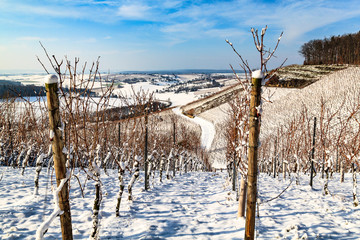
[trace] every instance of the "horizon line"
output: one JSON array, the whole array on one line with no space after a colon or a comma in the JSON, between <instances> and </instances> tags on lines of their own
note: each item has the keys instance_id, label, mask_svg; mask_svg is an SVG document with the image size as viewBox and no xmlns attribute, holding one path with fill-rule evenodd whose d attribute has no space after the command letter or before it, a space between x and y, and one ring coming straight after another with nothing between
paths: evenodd
<instances>
[{"instance_id":1,"label":"horizon line","mask_svg":"<svg viewBox=\"0 0 360 240\"><path fill-rule=\"evenodd\" d=\"M100 70L99 73L104 74L115 74L146 73L152 73L150 74L159 73L178 73L176 74L183 73L192 73L196 74L205 73L233 73L233 70L229 69L206 68L191 68L187 69L185 68L183 69L174 69L152 70L116 70L112 71ZM12 70L0 70L0 74L3 75L33 75L38 74L43 75L47 75L47 73L43 70L29 70L19 69L16 69ZM240 69L235 69L235 72L244 72L244 70Z\"/></svg>"}]
</instances>

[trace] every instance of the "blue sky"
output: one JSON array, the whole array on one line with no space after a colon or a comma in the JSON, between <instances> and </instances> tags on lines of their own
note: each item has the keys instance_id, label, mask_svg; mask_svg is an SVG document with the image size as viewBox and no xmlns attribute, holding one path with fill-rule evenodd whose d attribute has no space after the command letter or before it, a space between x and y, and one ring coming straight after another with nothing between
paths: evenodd
<instances>
[{"instance_id":1,"label":"blue sky","mask_svg":"<svg viewBox=\"0 0 360 240\"><path fill-rule=\"evenodd\" d=\"M256 68L259 64L259 56L254 46L250 30L252 26L258 30L268 25L265 43L268 48L273 48L280 33L285 31L275 58L269 63L269 67L275 67L288 57L287 64L302 63L303 59L298 53L300 46L307 41L347 33L354 33L360 31L360 6L358 0L343 1L325 0L274 1L268 0L189 1L167 0L50 0L39 1L15 0L0 0L0 72L22 71L27 72L41 71L43 67L36 61L36 54L47 63L45 56L38 42L41 41L50 54L54 54L60 59L66 55L70 61L79 56L81 63L94 61L100 55L101 71L144 70L196 69L229 69L229 63L237 67L238 60L230 47L226 44L225 39L229 39L240 53L248 60L251 67Z\"/></svg>"}]
</instances>

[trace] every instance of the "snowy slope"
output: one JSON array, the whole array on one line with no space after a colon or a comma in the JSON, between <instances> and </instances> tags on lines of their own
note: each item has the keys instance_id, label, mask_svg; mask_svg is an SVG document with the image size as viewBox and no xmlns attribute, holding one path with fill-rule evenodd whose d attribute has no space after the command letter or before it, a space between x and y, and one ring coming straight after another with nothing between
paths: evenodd
<instances>
[{"instance_id":1,"label":"snowy slope","mask_svg":"<svg viewBox=\"0 0 360 240\"><path fill-rule=\"evenodd\" d=\"M235 239L243 239L244 233L244 219L236 219L237 203L225 173L189 173L177 174L174 179L166 180L161 185L157 174L155 180L151 179L151 190L146 193L143 189L143 174L134 186L134 202L128 202L126 190L121 201L120 217L115 217L116 196L119 188L116 170L109 170L109 177L102 173L103 195L103 201L100 214L101 222L100 239ZM290 180L275 179L265 174L259 175L260 218L256 218L257 234L257 239L359 239L360 229L358 222L360 218L360 209L352 206L351 183L351 175L346 175L345 183L340 184L338 174L330 181L329 188L332 195L328 196L323 195L321 178L316 177L313 191L308 185L309 176L302 176L301 185L296 185L294 180L283 195L269 202L265 202L276 196L289 185ZM33 196L35 169L28 168L22 178L19 170L6 167L0 167L0 176L3 176L0 185L1 202L0 209L0 239L34 239L36 229L52 211L51 194L51 171L48 176L45 169L41 174L39 196ZM84 186L84 174L78 175L84 188L84 197L82 197L78 182L73 178L71 182L70 200L74 239L88 239L90 234L92 221L91 216L94 197L94 181L87 181ZM58 217L45 235L45 239L61 239L61 234ZM129 181L128 174L125 182Z\"/></svg>"},{"instance_id":2,"label":"snowy slope","mask_svg":"<svg viewBox=\"0 0 360 240\"><path fill-rule=\"evenodd\" d=\"M277 91L274 98L270 97L271 103L264 101L263 108L261 134L264 136L271 134L280 126L285 125L291 117L299 115L305 105L309 111L308 116L319 116L321 107L322 98L331 109L342 108L339 116L346 115L347 108L353 103L357 101L358 95L358 89L360 89L360 67L349 67L347 69L335 72L329 75L323 77L318 81L302 89L296 89L289 91L277 90L273 88L269 91ZM344 107L340 106L343 102L346 99ZM263 95L263 97L268 98L267 96Z\"/></svg>"}]
</instances>

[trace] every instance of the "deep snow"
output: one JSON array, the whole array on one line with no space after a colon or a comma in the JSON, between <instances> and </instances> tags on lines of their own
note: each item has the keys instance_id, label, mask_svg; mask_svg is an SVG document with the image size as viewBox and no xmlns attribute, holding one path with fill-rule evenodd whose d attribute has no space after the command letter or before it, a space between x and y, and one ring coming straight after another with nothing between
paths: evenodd
<instances>
[{"instance_id":1,"label":"deep snow","mask_svg":"<svg viewBox=\"0 0 360 240\"><path fill-rule=\"evenodd\" d=\"M175 178L159 183L158 175L151 183L151 190L147 192L143 190L143 176L141 175L134 187L134 202L128 202L126 191L122 199L119 218L115 216L116 196L119 188L116 170L109 170L109 177L102 173L103 195L103 200L100 213L101 221L100 239L243 239L244 233L244 219L236 219L237 204L235 194L231 191L231 187L225 172L209 173L189 173L177 174ZM329 188L332 195L328 196L323 195L322 186L322 180L316 177L313 191L308 185L309 176L302 176L300 187L293 181L288 189L278 198L269 202L265 202L276 196L289 185L290 180L275 179L265 174L260 174L259 180L260 212L260 218L256 218L256 225L257 239L359 239L360 229L358 222L360 218L359 208L352 206L352 198L351 191L352 187L350 174L346 175L345 183L340 183L337 174L330 181ZM52 174L47 175L45 168L41 174L39 196L33 196L35 168L28 168L22 178L19 170L1 166L0 173L3 177L0 183L1 204L0 209L0 239L34 239L36 230L40 225L53 210L52 198L50 185ZM71 182L71 209L74 239L88 239L91 231L92 220L91 216L94 197L94 181L88 181L85 185L83 198L77 181L73 178ZM61 234L58 217L56 218L45 235L45 239L61 239ZM82 184L85 182L85 174L79 174ZM127 175L126 182L130 179Z\"/></svg>"}]
</instances>

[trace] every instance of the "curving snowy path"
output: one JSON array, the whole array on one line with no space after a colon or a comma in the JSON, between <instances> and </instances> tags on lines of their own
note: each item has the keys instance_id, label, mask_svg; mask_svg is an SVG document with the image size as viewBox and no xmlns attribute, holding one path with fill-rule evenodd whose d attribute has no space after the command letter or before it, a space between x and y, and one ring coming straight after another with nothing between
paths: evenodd
<instances>
[{"instance_id":1,"label":"curving snowy path","mask_svg":"<svg viewBox=\"0 0 360 240\"><path fill-rule=\"evenodd\" d=\"M198 117L190 118L185 116L180 109L180 107L177 107L173 109L173 111L174 113L187 119L188 120L192 121L199 125L200 125L202 133L201 134L201 145L204 149L209 150L210 150L216 132L215 130L215 126L210 122L202 118Z\"/></svg>"}]
</instances>

